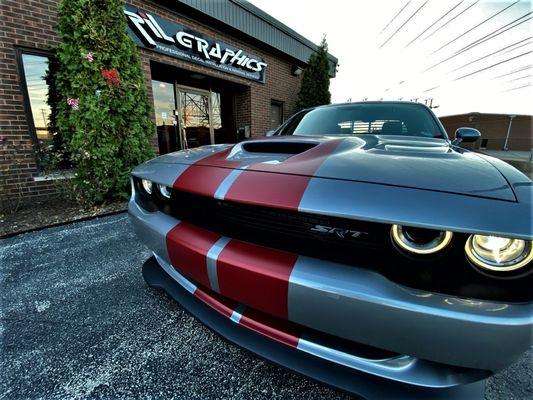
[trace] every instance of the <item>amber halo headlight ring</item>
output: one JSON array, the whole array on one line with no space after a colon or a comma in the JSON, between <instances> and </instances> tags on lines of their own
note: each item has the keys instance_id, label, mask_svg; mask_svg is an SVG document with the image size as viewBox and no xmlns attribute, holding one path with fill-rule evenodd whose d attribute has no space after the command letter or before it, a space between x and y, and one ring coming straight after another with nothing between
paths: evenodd
<instances>
[{"instance_id":1,"label":"amber halo headlight ring","mask_svg":"<svg viewBox=\"0 0 533 400\"><path fill-rule=\"evenodd\" d=\"M141 184L144 190L147 194L152 194L153 189L153 185L152 181L146 179L142 179L141 182Z\"/></svg>"},{"instance_id":2,"label":"amber halo headlight ring","mask_svg":"<svg viewBox=\"0 0 533 400\"><path fill-rule=\"evenodd\" d=\"M401 250L409 254L418 255L422 256L435 254L445 249L451 242L453 235L453 233L449 231L439 231L427 229L406 227L394 224L391 228L391 237L394 244ZM417 239L410 231L414 231L416 230L428 233L436 233L433 237L425 238L422 240Z\"/></svg>"},{"instance_id":3,"label":"amber halo headlight ring","mask_svg":"<svg viewBox=\"0 0 533 400\"><path fill-rule=\"evenodd\" d=\"M478 235L474 234L469 237L465 245L465 253L470 263L479 270L486 273L519 273L523 271L526 273L531 272L532 268L528 271L522 270L529 265L533 265L533 242L531 241L493 236Z\"/></svg>"}]
</instances>

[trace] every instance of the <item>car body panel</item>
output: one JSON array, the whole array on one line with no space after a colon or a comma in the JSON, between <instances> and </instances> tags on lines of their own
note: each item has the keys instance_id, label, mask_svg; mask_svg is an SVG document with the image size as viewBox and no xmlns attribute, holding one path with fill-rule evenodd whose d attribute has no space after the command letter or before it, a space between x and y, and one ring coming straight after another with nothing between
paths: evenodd
<instances>
[{"instance_id":1,"label":"car body panel","mask_svg":"<svg viewBox=\"0 0 533 400\"><path fill-rule=\"evenodd\" d=\"M505 176L492 165L493 161L469 152L462 154L458 152L438 154L436 159L428 158L445 169L446 174L438 174L424 163L410 171L400 170L397 184L387 183L385 179L392 181L393 172L398 170L397 163L418 164L420 156L370 155L375 146L349 167L348 158L343 149L347 146L352 149L348 153L355 152L353 138L332 139L299 137L280 139L307 143L315 141L321 144L306 152L290 157L286 154L250 154L242 149L242 144L213 146L174 153L152 160L134 169L133 174L168 186L202 195L244 203L377 222L402 224L425 228L439 228L460 232L499 235L532 240L531 207L532 181L509 166ZM381 175L382 183L357 179L358 169L373 177ZM427 139L423 147L435 147L444 152L441 139ZM344 178L334 177L332 163L339 163L339 171L352 170L355 172L342 172ZM427 189L433 175L439 175L435 180L440 182L440 190ZM483 170L483 166L490 172L466 173L464 168L455 168L455 164L459 165L468 164L471 171ZM362 159L367 160L368 168L358 164ZM517 202L512 187L521 197ZM400 185L401 183L422 186L416 187ZM468 180L474 182L469 190ZM454 169L462 170L454 176ZM281 141L275 138L262 140ZM392 140L383 143L398 143ZM441 157L450 157L447 162ZM372 170L381 171L373 175ZM391 167L382 167L389 163Z\"/></svg>"},{"instance_id":2,"label":"car body panel","mask_svg":"<svg viewBox=\"0 0 533 400\"><path fill-rule=\"evenodd\" d=\"M456 232L458 241L468 237L459 233L493 235L533 240L531 214L533 186L531 180L503 162L456 147L446 139L365 135L329 137L298 136L257 139L233 145L214 145L168 154L149 161L135 168L132 175L173 189L173 197L162 208L144 209L138 201L135 184L128 210L137 234L153 253L159 266L188 292L236 324L297 350L343 367L401 382L430 387L449 387L481 379L511 363L532 344L533 316L531 302L492 301L461 297L461 290L455 295L405 287L378 268L370 268L355 259L344 264L282 250L263 246L238 232L233 237L201 220L196 227L193 217L176 213L179 199L186 201L214 200L204 204L236 207L238 213L247 205L270 209L283 216L310 214L386 224L395 224ZM318 334L398 354L382 362L366 359L325 346L314 340ZM390 226L383 231L388 244ZM171 215L180 215L182 222Z\"/></svg>"},{"instance_id":3,"label":"car body panel","mask_svg":"<svg viewBox=\"0 0 533 400\"><path fill-rule=\"evenodd\" d=\"M518 357L531 342L531 329L533 322L530 304L467 300L459 297L406 288L388 280L377 273L361 268L294 255L225 237L223 249L219 249L221 236L199 229L178 231L178 227L188 225L160 212L148 213L133 201L129 202L129 213L138 236L162 262L172 265L180 274L234 301L265 313L350 340L420 358L458 366L494 371L502 368ZM218 272L218 285L209 278L209 265L214 263ZM199 244L207 241L210 245Z\"/></svg>"}]
</instances>

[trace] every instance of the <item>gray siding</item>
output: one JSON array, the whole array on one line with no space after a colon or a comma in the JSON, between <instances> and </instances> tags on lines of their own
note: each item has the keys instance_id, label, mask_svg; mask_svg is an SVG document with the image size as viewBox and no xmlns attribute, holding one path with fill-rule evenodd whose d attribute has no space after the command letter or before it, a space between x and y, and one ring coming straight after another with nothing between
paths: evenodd
<instances>
[{"instance_id":1,"label":"gray siding","mask_svg":"<svg viewBox=\"0 0 533 400\"><path fill-rule=\"evenodd\" d=\"M318 49L316 45L296 32L245 0L178 0L185 4L242 32L304 63L306 63L312 53ZM337 60L334 56L329 55L331 76L335 76L335 71Z\"/></svg>"}]
</instances>

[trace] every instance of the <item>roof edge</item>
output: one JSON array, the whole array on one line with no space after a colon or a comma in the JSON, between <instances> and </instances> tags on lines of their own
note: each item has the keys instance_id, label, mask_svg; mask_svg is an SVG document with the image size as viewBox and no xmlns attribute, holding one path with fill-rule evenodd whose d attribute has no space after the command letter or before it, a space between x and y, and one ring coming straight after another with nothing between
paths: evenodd
<instances>
[{"instance_id":1,"label":"roof edge","mask_svg":"<svg viewBox=\"0 0 533 400\"><path fill-rule=\"evenodd\" d=\"M275 28L281 31L290 36L304 45L308 47L314 51L317 51L319 46L310 40L301 35L291 28L276 19L272 16L246 0L228 0L231 2L253 14ZM328 52L328 58L332 63L338 64L338 59L334 56Z\"/></svg>"}]
</instances>

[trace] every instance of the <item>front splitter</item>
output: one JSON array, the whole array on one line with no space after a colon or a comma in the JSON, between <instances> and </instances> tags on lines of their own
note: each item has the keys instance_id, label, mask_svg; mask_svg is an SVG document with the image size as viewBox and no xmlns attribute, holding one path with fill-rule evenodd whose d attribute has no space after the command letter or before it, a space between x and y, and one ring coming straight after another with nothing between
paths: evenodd
<instances>
[{"instance_id":1,"label":"front splitter","mask_svg":"<svg viewBox=\"0 0 533 400\"><path fill-rule=\"evenodd\" d=\"M329 386L369 400L384 399L484 399L485 380L464 385L445 388L427 388L394 382L348 368L316 357L274 341L252 331L247 328L235 323L230 319L217 312L187 291L163 270L154 257L150 257L144 264L142 269L143 277L149 286L162 289L182 306L187 311L220 336L234 344L249 351L262 358Z\"/></svg>"}]
</instances>

